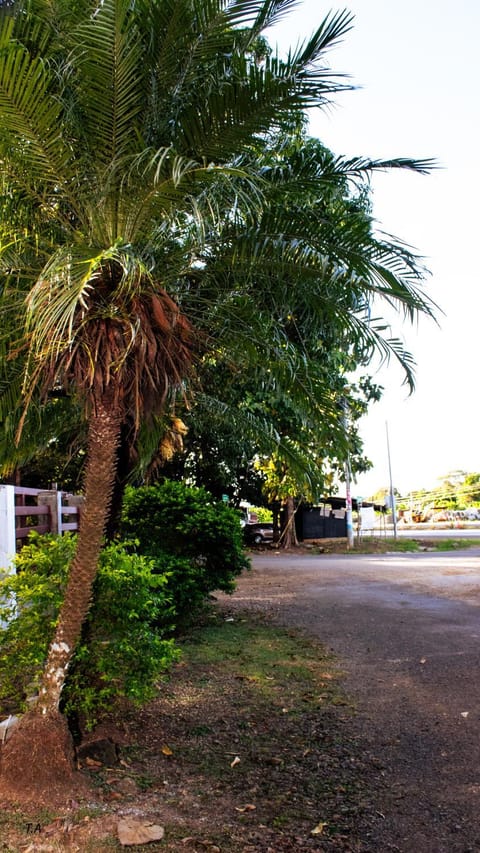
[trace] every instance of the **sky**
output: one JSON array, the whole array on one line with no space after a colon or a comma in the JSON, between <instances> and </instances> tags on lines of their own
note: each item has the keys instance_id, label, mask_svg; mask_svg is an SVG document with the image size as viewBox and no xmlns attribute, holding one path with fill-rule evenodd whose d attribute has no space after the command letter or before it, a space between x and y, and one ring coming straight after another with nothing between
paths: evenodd
<instances>
[{"instance_id":1,"label":"sky","mask_svg":"<svg viewBox=\"0 0 480 853\"><path fill-rule=\"evenodd\" d=\"M349 10L354 16L352 30L327 55L332 71L346 72L357 89L336 95L333 109L312 113L309 131L337 154L383 158L402 156L434 157L440 167L427 176L402 172L380 174L373 180L373 213L378 228L403 240L422 256L431 274L426 281L427 293L440 308L436 323L423 317L414 327L399 318L393 329L404 341L416 359L416 390L411 397L402 382L402 374L393 363L375 373L375 380L386 388L381 402L373 405L360 426L366 454L374 465L369 473L358 477L351 494L366 498L389 483L387 424L393 485L404 495L415 489L436 487L438 480L452 470L480 471L480 267L476 259L480 248L479 226L480 180L477 158L480 152L480 1L472 0L354 0L338 6L318 0L303 0L269 35L270 44L278 44L280 52L309 36L329 11Z\"/></svg>"}]
</instances>

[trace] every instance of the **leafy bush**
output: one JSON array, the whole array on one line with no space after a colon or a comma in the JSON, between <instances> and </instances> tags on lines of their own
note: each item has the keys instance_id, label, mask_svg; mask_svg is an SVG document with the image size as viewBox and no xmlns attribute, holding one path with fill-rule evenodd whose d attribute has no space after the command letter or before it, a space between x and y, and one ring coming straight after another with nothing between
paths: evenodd
<instances>
[{"instance_id":1,"label":"leafy bush","mask_svg":"<svg viewBox=\"0 0 480 853\"><path fill-rule=\"evenodd\" d=\"M122 697L140 704L155 694L156 680L178 656L173 640L164 638L155 626L161 612L164 635L173 624L173 612L166 589L166 577L152 573L152 561L140 555L129 553L122 543L108 545L102 552L91 609L83 630L81 641L69 668L61 702L66 713L77 713L87 727L93 726L101 714L111 709L115 701ZM5 623L0 628L0 706L7 712L24 708L43 667L49 643L52 638L75 545L75 536L33 536L16 558L17 574L8 576L0 582L0 606L4 604Z\"/></svg>"},{"instance_id":2,"label":"leafy bush","mask_svg":"<svg viewBox=\"0 0 480 853\"><path fill-rule=\"evenodd\" d=\"M186 486L181 482L167 481L158 485L126 489L121 527L122 538L137 540L139 552L153 559L156 572L168 575L167 589L172 598L179 621L183 621L193 610L201 605L207 595L215 590L233 592L235 585L235 577L250 566L244 551L239 516L235 510L218 501L205 489Z\"/></svg>"},{"instance_id":3,"label":"leafy bush","mask_svg":"<svg viewBox=\"0 0 480 853\"><path fill-rule=\"evenodd\" d=\"M0 626L0 707L6 711L12 710L4 703L13 702L13 710L23 710L25 697L35 692L34 683L42 669L49 643L53 635L74 545L72 537L41 536L32 532L29 542L16 557L17 575L8 575L0 581L0 610L3 620Z\"/></svg>"}]
</instances>

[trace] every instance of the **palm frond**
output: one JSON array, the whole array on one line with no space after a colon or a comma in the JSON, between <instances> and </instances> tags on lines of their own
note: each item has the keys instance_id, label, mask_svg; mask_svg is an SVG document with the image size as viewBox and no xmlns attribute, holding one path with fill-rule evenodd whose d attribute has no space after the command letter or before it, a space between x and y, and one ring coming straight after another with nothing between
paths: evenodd
<instances>
[{"instance_id":1,"label":"palm frond","mask_svg":"<svg viewBox=\"0 0 480 853\"><path fill-rule=\"evenodd\" d=\"M353 24L353 15L345 9L335 13L331 13L326 16L311 37L294 51L290 51L288 59L287 66L291 71L295 70L299 72L302 78L306 80L320 80L325 76L325 69L317 65L319 61L327 51L339 43L351 29Z\"/></svg>"},{"instance_id":2,"label":"palm frond","mask_svg":"<svg viewBox=\"0 0 480 853\"><path fill-rule=\"evenodd\" d=\"M342 173L346 176L355 176L370 179L372 173L379 171L390 171L398 169L414 171L420 174L428 174L433 170L438 168L438 162L433 158L413 158L399 157L395 158L378 160L361 157L349 158L341 157L337 157L331 160L332 170L337 174Z\"/></svg>"},{"instance_id":3,"label":"palm frond","mask_svg":"<svg viewBox=\"0 0 480 853\"><path fill-rule=\"evenodd\" d=\"M138 141L134 129L145 107L144 99L143 48L141 38L132 15L130 0L104 0L97 8L95 14L77 27L73 35L73 60L76 70L79 101L84 127L83 141L88 144L99 169L103 166L104 170L131 151L137 149Z\"/></svg>"},{"instance_id":4,"label":"palm frond","mask_svg":"<svg viewBox=\"0 0 480 853\"><path fill-rule=\"evenodd\" d=\"M31 352L34 359L57 356L72 343L74 324L79 310L86 309L88 296L95 286L95 276L99 274L103 253L95 255L89 252L62 247L51 258L41 273L37 282L28 295L26 331L30 344Z\"/></svg>"},{"instance_id":5,"label":"palm frond","mask_svg":"<svg viewBox=\"0 0 480 853\"><path fill-rule=\"evenodd\" d=\"M272 27L279 22L299 5L299 0L258 0L254 2L250 0L234 0L228 4L226 10L226 19L229 26L244 28L250 44L268 28Z\"/></svg>"},{"instance_id":6,"label":"palm frond","mask_svg":"<svg viewBox=\"0 0 480 853\"><path fill-rule=\"evenodd\" d=\"M12 158L16 165L16 179L18 184L28 189L37 181L44 185L65 185L66 176L71 159L71 153L62 136L61 123L62 110L61 103L50 94L55 75L41 57L32 57L28 51L13 38L13 21L8 18L0 22L0 116L2 129L0 133L0 150L2 158L8 163Z\"/></svg>"}]
</instances>

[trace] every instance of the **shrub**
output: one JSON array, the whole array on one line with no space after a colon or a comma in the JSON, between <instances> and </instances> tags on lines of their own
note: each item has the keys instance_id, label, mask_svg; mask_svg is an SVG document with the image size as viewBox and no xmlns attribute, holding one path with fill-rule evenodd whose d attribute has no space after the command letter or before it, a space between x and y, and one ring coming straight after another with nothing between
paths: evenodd
<instances>
[{"instance_id":1,"label":"shrub","mask_svg":"<svg viewBox=\"0 0 480 853\"><path fill-rule=\"evenodd\" d=\"M122 538L138 540L138 550L153 559L156 572L168 575L167 589L172 598L178 619L183 622L190 613L202 604L206 596L217 589L229 593L235 589L235 577L249 567L249 561L244 552L239 514L235 510L218 501L205 489L186 486L181 482L167 481L161 484L126 490L121 527Z\"/></svg>"},{"instance_id":2,"label":"shrub","mask_svg":"<svg viewBox=\"0 0 480 853\"><path fill-rule=\"evenodd\" d=\"M121 542L107 546L102 553L91 608L82 633L82 637L68 672L62 698L62 707L68 713L76 712L87 728L95 724L99 716L110 710L117 699L124 698L139 704L154 696L157 679L179 655L172 640L163 636L173 625L173 612L166 589L166 577L152 573L152 562L143 556L128 551ZM10 575L0 582L0 604L4 602L5 624L0 629L0 706L7 712L24 709L43 667L49 642L52 638L75 544L74 536L39 536L34 534L16 558L17 575ZM162 612L163 635L155 626Z\"/></svg>"},{"instance_id":3,"label":"shrub","mask_svg":"<svg viewBox=\"0 0 480 853\"><path fill-rule=\"evenodd\" d=\"M0 708L10 712L9 702L13 703L13 710L23 710L26 696L35 692L34 683L42 669L48 645L53 635L74 545L71 537L40 536L32 532L29 542L16 557L17 574L8 575L0 581L0 611L3 619L0 629Z\"/></svg>"}]
</instances>

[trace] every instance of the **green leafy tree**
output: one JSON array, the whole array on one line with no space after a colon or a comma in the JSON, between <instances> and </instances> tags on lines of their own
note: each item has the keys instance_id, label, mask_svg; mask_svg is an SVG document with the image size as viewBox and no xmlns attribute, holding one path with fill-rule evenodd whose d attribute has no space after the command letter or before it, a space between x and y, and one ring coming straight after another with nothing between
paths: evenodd
<instances>
[{"instance_id":1,"label":"green leafy tree","mask_svg":"<svg viewBox=\"0 0 480 853\"><path fill-rule=\"evenodd\" d=\"M357 431L351 428L347 437L337 401L344 393L346 375L369 362L375 351L400 358L408 382L413 382L411 357L398 341L382 338L382 323L371 319L370 301L380 281L383 294L395 282L389 298L397 307L429 310L428 304L414 288L425 273L415 256L393 239L380 238L374 233L366 182L372 170L381 164L357 160L342 162L315 140L306 138L300 128L281 134L258 157L265 179L265 203L253 228L236 231L231 223L224 224L227 234L235 233L235 239L227 239L204 260L204 281L228 275L232 278L225 312L218 313L218 303L214 303L215 317L205 314L209 323L221 322L230 343L201 363L202 392L196 394L195 406L185 419L192 433L185 439L188 454L179 465L177 458L168 468L169 477L175 469L197 481L237 496L245 481L246 464L242 463L241 484L235 476L234 455L240 460L273 454L299 492L322 492L326 471L342 465L348 450L357 472L369 465L363 458ZM366 411L365 401L378 400L379 390L364 376L361 392L349 400L353 423ZM238 333L238 326L248 327L250 336L247 342ZM235 359L231 358L231 340L240 344ZM229 253L235 256L235 263L224 263ZM225 485L229 478L234 488Z\"/></svg>"},{"instance_id":2,"label":"green leafy tree","mask_svg":"<svg viewBox=\"0 0 480 853\"><path fill-rule=\"evenodd\" d=\"M76 493L81 492L86 452L87 428L81 409L71 398L59 398L50 400L41 406L32 406L24 427L21 441L17 444L15 440L15 433L19 421L15 416L8 418L0 435L0 479L35 488L49 488L51 484L56 483L59 489Z\"/></svg>"},{"instance_id":3,"label":"green leafy tree","mask_svg":"<svg viewBox=\"0 0 480 853\"><path fill-rule=\"evenodd\" d=\"M470 473L465 475L462 486L463 499L466 506L473 504L476 505L480 504L480 473Z\"/></svg>"}]
</instances>

